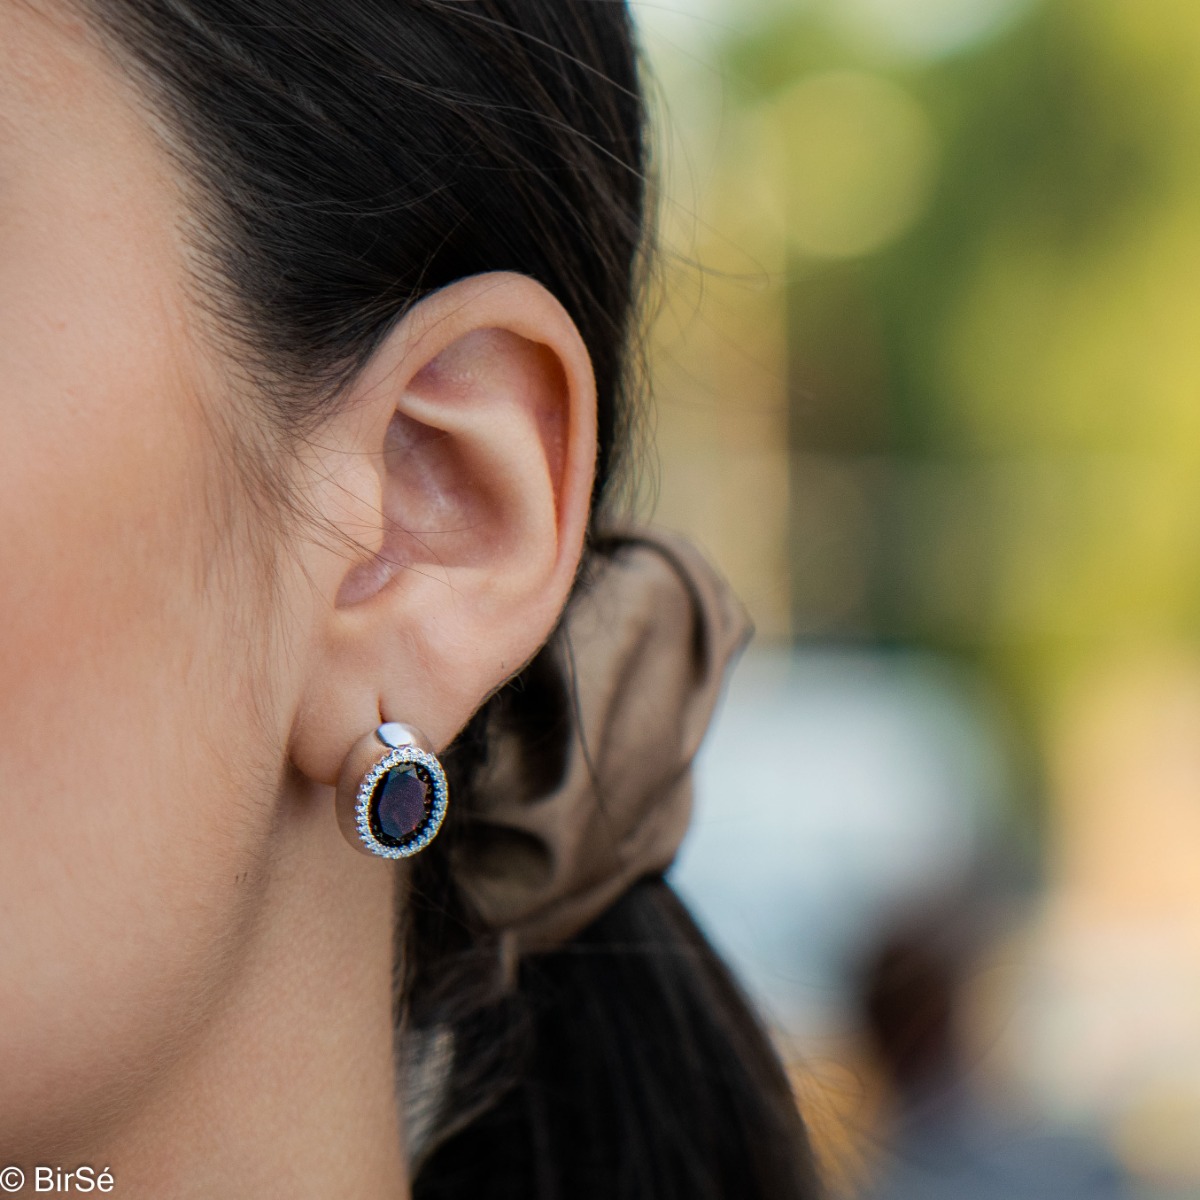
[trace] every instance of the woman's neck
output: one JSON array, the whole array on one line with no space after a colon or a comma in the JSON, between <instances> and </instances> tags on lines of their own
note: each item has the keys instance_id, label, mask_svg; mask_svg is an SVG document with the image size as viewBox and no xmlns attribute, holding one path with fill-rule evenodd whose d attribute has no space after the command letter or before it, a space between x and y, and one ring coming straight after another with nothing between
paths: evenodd
<instances>
[{"instance_id":1,"label":"woman's neck","mask_svg":"<svg viewBox=\"0 0 1200 1200\"><path fill-rule=\"evenodd\" d=\"M313 787L287 808L241 965L231 973L231 985L197 1030L181 1033L189 1047L120 1128L114 1143L97 1147L95 1168L109 1167L116 1181L115 1193L132 1200L210 1200L214 1197L276 1196L299 1200L351 1195L358 1200L402 1200L409 1195L394 1067L392 1001L395 865L353 854L336 828L330 790Z\"/></svg>"}]
</instances>

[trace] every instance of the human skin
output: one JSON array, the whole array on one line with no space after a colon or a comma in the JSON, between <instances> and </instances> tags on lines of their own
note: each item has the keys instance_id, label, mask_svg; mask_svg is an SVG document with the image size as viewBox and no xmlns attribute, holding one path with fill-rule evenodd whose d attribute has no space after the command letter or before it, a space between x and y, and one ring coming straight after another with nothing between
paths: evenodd
<instances>
[{"instance_id":1,"label":"human skin","mask_svg":"<svg viewBox=\"0 0 1200 1200\"><path fill-rule=\"evenodd\" d=\"M393 894L406 868L355 853L336 826L333 789L346 754L383 719L416 722L439 749L546 638L571 587L584 537L595 449L594 385L586 351L564 310L532 280L505 274L466 279L426 299L396 325L328 422L294 454L274 454L245 376L198 304L184 233L188 193L130 84L70 9L41 0L0 0L0 1164L110 1167L122 1197L406 1196L392 1045ZM256 454L286 478L306 517L290 520L256 495L244 465Z\"/></svg>"}]
</instances>

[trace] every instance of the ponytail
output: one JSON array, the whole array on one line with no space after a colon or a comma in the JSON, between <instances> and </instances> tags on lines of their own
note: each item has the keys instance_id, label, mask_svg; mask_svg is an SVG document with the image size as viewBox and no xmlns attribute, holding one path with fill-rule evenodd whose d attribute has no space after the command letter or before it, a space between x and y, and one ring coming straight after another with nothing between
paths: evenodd
<instances>
[{"instance_id":1,"label":"ponytail","mask_svg":"<svg viewBox=\"0 0 1200 1200\"><path fill-rule=\"evenodd\" d=\"M785 1071L738 985L662 876L677 852L691 812L691 765L720 696L728 667L750 634L749 620L727 584L695 548L675 536L641 528L594 541L584 586L577 589L553 638L510 687L492 698L445 757L455 799L435 853L418 857L404 909L403 1047L420 1059L438 1045L423 1088L414 1078L406 1098L427 1111L421 1136L412 1136L416 1200L808 1200L818 1195L812 1156Z\"/></svg>"},{"instance_id":2,"label":"ponytail","mask_svg":"<svg viewBox=\"0 0 1200 1200\"><path fill-rule=\"evenodd\" d=\"M668 884L660 877L641 881L571 943L552 953L531 957L519 967L517 995L505 1001L506 1030L495 1020L478 1022L475 1035L509 1038L508 1088L485 1113L436 1147L415 1177L414 1200L784 1200L812 1200L819 1194L811 1151L784 1072L765 1032L732 977ZM467 1038L456 1046L455 1065L469 1070L473 1053L494 1051Z\"/></svg>"}]
</instances>

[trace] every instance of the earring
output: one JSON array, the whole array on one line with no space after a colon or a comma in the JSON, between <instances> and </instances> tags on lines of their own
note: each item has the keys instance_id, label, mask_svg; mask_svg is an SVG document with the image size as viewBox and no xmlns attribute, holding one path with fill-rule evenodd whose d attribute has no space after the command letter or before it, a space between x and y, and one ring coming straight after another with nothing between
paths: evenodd
<instances>
[{"instance_id":1,"label":"earring","mask_svg":"<svg viewBox=\"0 0 1200 1200\"><path fill-rule=\"evenodd\" d=\"M342 831L352 845L362 852L390 859L407 858L425 848L437 833L447 812L448 788L445 773L427 738L412 726L387 722L359 740L347 756L337 787L337 814ZM387 751L380 755L381 744Z\"/></svg>"}]
</instances>

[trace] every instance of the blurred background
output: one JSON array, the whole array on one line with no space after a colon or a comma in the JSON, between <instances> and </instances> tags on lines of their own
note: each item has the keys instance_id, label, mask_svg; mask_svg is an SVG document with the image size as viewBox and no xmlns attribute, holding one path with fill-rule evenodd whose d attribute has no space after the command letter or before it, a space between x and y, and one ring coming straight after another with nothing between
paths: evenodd
<instances>
[{"instance_id":1,"label":"blurred background","mask_svg":"<svg viewBox=\"0 0 1200 1200\"><path fill-rule=\"evenodd\" d=\"M673 877L764 1009L785 1053L829 1175L844 1196L1200 1197L1200 6L1193 0L634 0L657 92L663 253L650 349L658 456L654 516L700 541L740 591L758 626L700 762L697 819ZM943 1193L931 1181L941 1168L960 1181Z\"/></svg>"}]
</instances>

